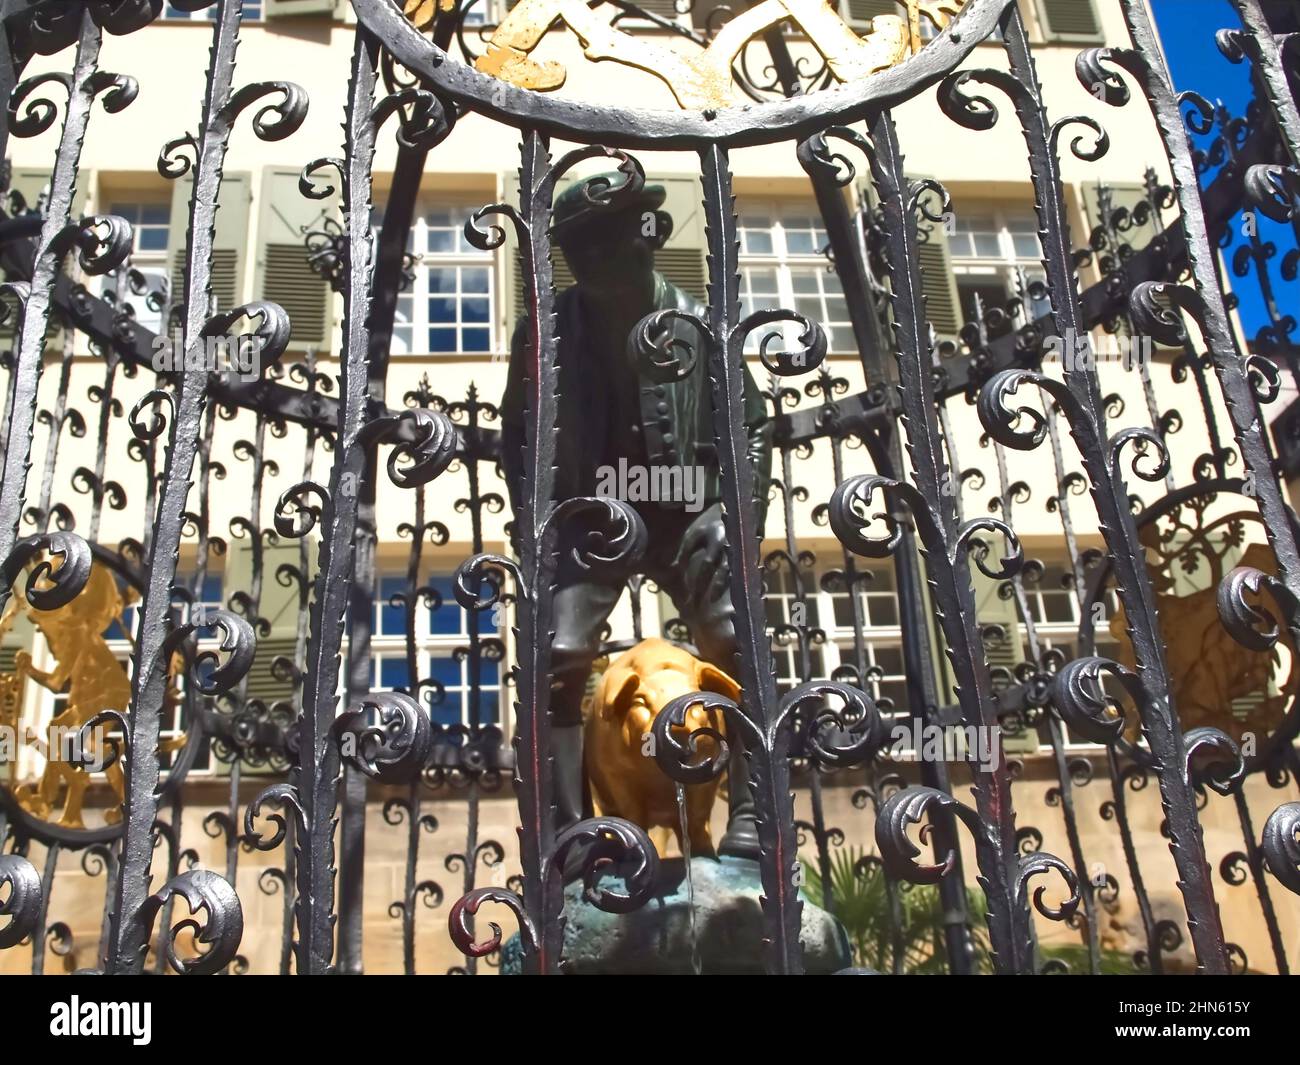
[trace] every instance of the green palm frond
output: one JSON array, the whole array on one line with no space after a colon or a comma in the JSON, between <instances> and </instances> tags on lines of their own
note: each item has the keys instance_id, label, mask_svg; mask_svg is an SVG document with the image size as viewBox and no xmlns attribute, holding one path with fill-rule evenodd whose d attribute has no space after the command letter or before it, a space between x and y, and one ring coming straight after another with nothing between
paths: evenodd
<instances>
[{"instance_id":1,"label":"green palm frond","mask_svg":"<svg viewBox=\"0 0 1300 1065\"><path fill-rule=\"evenodd\" d=\"M855 966L873 969L880 973L941 974L949 972L944 943L943 905L937 886L888 881L880 859L858 847L834 851L830 863L831 909L846 929ZM993 969L982 895L978 891L967 889L967 912L976 973L991 973ZM1062 944L1040 947L1040 960L1064 963L1072 973L1089 973L1088 949L1081 944ZM1103 975L1134 974L1133 957L1121 951L1102 950L1099 969ZM824 893L817 861L804 860L806 897L820 904Z\"/></svg>"},{"instance_id":2,"label":"green palm frond","mask_svg":"<svg viewBox=\"0 0 1300 1065\"><path fill-rule=\"evenodd\" d=\"M879 858L859 848L837 850L830 859L830 881L832 910L846 928L855 965L886 973L946 973L947 961L943 948L943 909L937 887L889 881ZM972 941L980 971L987 971L989 954L982 920L983 904L976 892L968 892L968 911L977 922L971 928ZM805 895L819 901L824 896L818 863L805 860Z\"/></svg>"}]
</instances>

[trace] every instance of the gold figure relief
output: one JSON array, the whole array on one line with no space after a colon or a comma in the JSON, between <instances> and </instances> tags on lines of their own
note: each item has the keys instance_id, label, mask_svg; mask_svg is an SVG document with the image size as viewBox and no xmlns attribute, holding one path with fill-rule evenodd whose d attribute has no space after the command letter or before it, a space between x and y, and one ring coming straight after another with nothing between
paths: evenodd
<instances>
[{"instance_id":1,"label":"gold figure relief","mask_svg":"<svg viewBox=\"0 0 1300 1065\"><path fill-rule=\"evenodd\" d=\"M1148 526L1141 530L1164 638L1172 691L1182 730L1214 726L1240 741L1249 733L1261 739L1281 725L1300 676L1300 659L1284 626L1277 646L1267 652L1255 652L1236 642L1220 621L1216 592L1228 569L1227 558L1236 557L1231 566L1247 566L1275 576L1277 562L1265 542L1246 543L1246 526L1259 523L1258 513L1234 513L1206 525L1203 521L1209 497L1181 508L1169 530ZM1136 667L1127 634L1127 620L1122 606L1109 623L1110 634L1121 644L1117 660L1129 669ZM1177 592L1179 572L1196 578L1197 590ZM1132 721L1125 735L1136 741L1140 730ZM1194 517L1191 523L1182 520L1189 510Z\"/></svg>"},{"instance_id":2,"label":"gold figure relief","mask_svg":"<svg viewBox=\"0 0 1300 1065\"><path fill-rule=\"evenodd\" d=\"M33 608L21 595L13 596L0 626L0 633L7 632L22 613L43 636L56 665L48 671L35 668L30 651L18 650L12 673L0 673L0 721L24 739L20 719L25 681L29 680L56 694L66 695L66 706L49 720L44 741L27 734L31 745L46 759L39 779L17 783L12 796L23 809L41 820L55 820L67 828L85 828L82 810L87 788L98 775L67 757L70 741L88 721L104 711L126 712L132 691L126 667L109 645L105 633L115 621L125 630L124 612L135 600L134 592L121 593L110 569L95 561L85 588L67 605L50 611ZM119 822L125 792L121 762L109 759L101 774L113 793L113 800L104 812L107 824ZM105 752L106 737L97 729L79 755L94 766ZM159 749L164 754L184 745L184 738L164 740ZM169 702L179 697L173 688Z\"/></svg>"},{"instance_id":3,"label":"gold figure relief","mask_svg":"<svg viewBox=\"0 0 1300 1065\"><path fill-rule=\"evenodd\" d=\"M567 77L565 66L553 60L535 60L530 54L555 24L563 23L580 39L587 59L613 61L642 69L667 83L681 108L695 110L725 108L735 102L732 67L747 42L784 21L795 25L824 59L832 76L841 83L857 80L894 66L923 47L922 17L938 30L944 30L969 0L904 0L906 19L897 15L876 15L870 32L860 37L826 0L763 0L725 23L705 48L693 53L680 52L646 36L628 33L616 28L585 0L519 0L492 34L487 51L476 60L475 69L519 87L544 92L560 89ZM420 29L429 27L440 11L449 10L450 0L405 0L404 13Z\"/></svg>"}]
</instances>

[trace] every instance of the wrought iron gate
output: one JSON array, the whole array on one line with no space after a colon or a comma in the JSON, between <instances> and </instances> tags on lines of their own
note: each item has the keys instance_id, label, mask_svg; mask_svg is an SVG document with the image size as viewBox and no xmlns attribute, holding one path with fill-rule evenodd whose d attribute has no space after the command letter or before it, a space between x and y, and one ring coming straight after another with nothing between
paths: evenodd
<instances>
[{"instance_id":1,"label":"wrought iron gate","mask_svg":"<svg viewBox=\"0 0 1300 1065\"><path fill-rule=\"evenodd\" d=\"M742 698L706 693L673 703L655 722L658 766L682 785L740 773L757 835L766 969L801 973L802 848L810 837L827 905L833 852L845 835L825 822L821 789L832 776L860 766L860 839L875 836L898 938L904 882L939 884L946 916L944 962L955 973L975 968L959 834L968 833L996 972L1042 971L1034 915L1078 928L1089 971L1100 971L1099 908L1128 878L1147 940L1136 966L1158 972L1184 933L1152 910L1126 810L1131 794L1155 782L1196 967L1212 974L1246 967L1225 931L1200 813L1212 791L1232 802L1243 840L1220 868L1225 886L1251 879L1279 972L1288 971L1274 880L1300 893L1300 802L1252 811L1247 782L1285 787L1297 778L1295 671L1265 735L1230 733L1180 712L1152 546L1207 542L1222 509L1265 533L1269 551L1223 573L1204 547L1221 629L1246 654L1300 649L1300 530L1283 488L1296 451L1294 433L1269 413L1288 377L1300 385L1292 316L1270 296L1269 252L1255 233L1235 253L1238 278L1257 270L1273 324L1249 346L1235 327L1218 255L1243 204L1300 232L1299 27L1270 26L1261 0L1233 0L1241 25L1220 34L1220 48L1254 67L1262 99L1240 121L1173 87L1143 0L1116 0L1131 41L1078 55L1077 79L1109 107L1150 107L1174 182L1151 176L1138 204L1117 207L1103 189L1088 253L1074 249L1060 156L1099 160L1109 141L1096 119L1048 112L1019 6L1009 0L916 2L900 61L865 70L825 51L816 70L795 59L779 25L825 8L788 2L766 22L747 8L756 29L730 54L716 24L698 32L619 0L562 7L593 55L653 68L617 27L636 16L691 39L681 110L656 112L577 102L482 73L463 20L470 5L357 0L342 154L303 167L301 195L339 203L339 222L308 236L308 255L343 300L337 391L312 354L292 362L288 314L267 300L220 308L214 296L214 236L227 144L245 114L265 142L295 135L307 115L307 95L290 81L245 81L238 59L240 0L172 0L171 9L211 12L212 53L192 132L161 131L160 174L193 181L180 286L162 293L131 267L132 229L123 219L76 211L77 171L88 127L133 104L136 82L99 66L102 37L142 31L161 12L159 0L3 0L1 145L62 125L45 195L35 204L12 192L0 239L13 325L0 486L0 588L41 612L89 602L100 567L137 594L128 701L77 718L80 737L107 733L121 779L121 814L91 828L58 823L1 788L0 948L32 942L34 970L68 930L48 917L59 854L77 850L106 880L101 970L137 974L149 964L197 974L237 969L245 915L232 885L243 846L282 854L263 886L283 894L282 972L360 971L368 784L393 785L383 817L409 831L401 917L406 971L415 971L416 903L442 903L444 888L417 875L427 786L464 791L467 834L447 860L449 927L471 973L505 936L478 915L491 902L514 912L524 972L562 970L564 885L578 867L597 906L630 913L651 895L658 858L643 828L605 815L557 830L551 763L552 623L559 545L578 543L581 566L625 565L647 546L637 511L615 498L556 498L557 368L552 211L559 181L581 164L604 158L619 178L586 180L593 204L636 193L647 179L635 150L669 150L690 158L702 181L707 247L707 318L662 311L639 328L637 353L667 382L708 366ZM485 550L482 517L505 503L485 482L501 451L497 408L475 393L451 403L429 388L388 396L388 363L418 185L456 121L475 112L520 141L519 200L477 210L464 235L481 250L517 240L527 312L524 470L513 557ZM1025 139L1044 270L1009 307L981 307L955 338L938 341L924 298L925 243L952 206L940 182L909 178L892 109L930 91L950 121L971 131L1016 122ZM814 187L868 389L856 394L825 366L822 325L791 309L742 314L731 152L769 143L789 145ZM1015 816L1016 761L974 776L973 804L959 800L944 760L922 762L919 783L905 783L889 759L891 725L914 717L925 723L1036 733L1048 749L1070 854L1048 855ZM455 572L454 596L467 611L509 610L513 720L506 729L486 709L482 664L508 655L497 626L466 628L466 718L458 725L433 720L441 686L419 674L411 619L441 600L420 575L453 507L470 516L473 554ZM1047 455L1079 637L1067 655L1040 637L1031 598L1045 571L1020 546L1013 515L1030 491L1008 473L1007 452ZM378 481L383 475L410 492L408 581L387 606L407 617L405 690L372 692ZM795 530L801 472L833 467L834 494L810 502L844 549L822 586L845 597L853 639L832 676L818 669L823 632L806 608L815 589ZM1159 410L1146 362L1138 363L1147 410L1115 431L1122 402L1102 391L1091 336L1149 336L1177 353L1171 372L1196 398L1194 414ZM231 529L251 544L252 576L224 605L204 604L204 575L225 544L208 519L225 458L214 446L220 420L246 417L231 455L251 470L249 510ZM751 334L760 342L779 470L765 556L745 448L744 361ZM189 866L180 828L188 771L200 756L229 765L230 802L204 823L227 847L225 873ZM866 560L889 560L897 602L904 679L888 700L864 645ZM129 413L130 457L145 470L139 539L100 543L101 515L129 508L114 446L123 377L157 376ZM477 804L512 773L518 802L520 876L482 887L506 849L480 836ZM1080 788L1104 789L1126 868L1095 876L1077 826ZM269 436L300 446L301 478L274 503L274 531L262 527ZM262 587L273 576L301 608L294 640L268 662ZM724 711L731 746L703 759L672 730L699 703ZM103 365L95 425L67 401L76 334ZM231 335L261 350L261 376L213 371L209 341ZM75 472L77 518L56 478L59 449L90 432L96 463ZM372 229L375 146L395 131L399 150L380 228ZM973 573L998 585L1017 632L990 631L977 605ZM156 371L157 336L136 319L147 304L179 333L176 363ZM954 413L974 404L995 476L968 465L975 440L953 429ZM1203 433L1205 450L1189 469L1173 468L1167 437ZM196 953L178 951L177 901L199 915ZM1072 754L1070 736L1101 745L1106 779ZM976 46L996 36L1006 57L995 69L969 67ZM965 514L963 488L988 481L991 513ZM995 650L1024 627L1026 648L1012 670ZM66 73L23 76L31 59L66 56ZM241 798L242 774L270 770L271 782L248 802ZM792 682L778 686L773 644L794 651ZM266 546L296 540L299 555L271 571ZM1080 546L1082 511L1091 507L1102 548ZM776 583L800 611L771 623ZM1131 477L1165 487L1154 504L1133 496ZM1063 337L1078 340L1058 374L1046 370ZM62 373L56 406L42 406L39 384ZM257 695L268 675L288 686L279 703ZM806 788L812 822L797 819L793 784ZM1193 142L1218 124L1224 133L1207 155ZM91 293L86 277L113 278L113 296ZM1102 281L1082 289L1079 271L1092 261ZM865 194L855 213L842 192L856 183ZM1055 872L1054 905L1035 878Z\"/></svg>"}]
</instances>

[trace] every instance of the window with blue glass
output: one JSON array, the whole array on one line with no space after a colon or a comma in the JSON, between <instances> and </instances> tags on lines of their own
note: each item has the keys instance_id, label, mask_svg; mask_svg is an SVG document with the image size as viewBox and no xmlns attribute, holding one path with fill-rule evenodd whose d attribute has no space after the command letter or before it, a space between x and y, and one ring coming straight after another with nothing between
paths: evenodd
<instances>
[{"instance_id":1,"label":"window with blue glass","mask_svg":"<svg viewBox=\"0 0 1300 1065\"><path fill-rule=\"evenodd\" d=\"M155 198L147 200L113 201L109 206L109 215L121 217L131 224L135 241L134 252L137 256L152 253L160 255L168 251L171 207L169 194L164 192Z\"/></svg>"},{"instance_id":2,"label":"window with blue glass","mask_svg":"<svg viewBox=\"0 0 1300 1065\"><path fill-rule=\"evenodd\" d=\"M394 604L393 597L400 594L405 594L408 584L406 577L396 576L385 576L380 579L378 592L375 598L374 607L373 636L404 636L406 627L406 606L400 602Z\"/></svg>"},{"instance_id":3,"label":"window with blue glass","mask_svg":"<svg viewBox=\"0 0 1300 1065\"><path fill-rule=\"evenodd\" d=\"M394 354L487 354L493 351L494 260L492 253L478 250L466 241L463 230L475 203L425 202L410 229L407 249L418 262L410 286L398 296L391 349ZM382 222L382 212L375 211L372 223L377 231Z\"/></svg>"},{"instance_id":4,"label":"window with blue glass","mask_svg":"<svg viewBox=\"0 0 1300 1065\"><path fill-rule=\"evenodd\" d=\"M479 680L477 714L475 718L474 693L467 655L462 662L450 655L435 653L432 657L432 676L442 687L441 700L432 708L433 721L445 724L459 723L484 725L499 723L500 667L498 662L480 660L478 671Z\"/></svg>"},{"instance_id":5,"label":"window with blue glass","mask_svg":"<svg viewBox=\"0 0 1300 1065\"><path fill-rule=\"evenodd\" d=\"M397 690L410 691L411 681L409 666L405 653L400 653L375 655L372 660L372 673L371 682L372 690Z\"/></svg>"},{"instance_id":6,"label":"window with blue glass","mask_svg":"<svg viewBox=\"0 0 1300 1065\"><path fill-rule=\"evenodd\" d=\"M496 633L492 610L467 611L458 604L453 591L453 577L433 577L428 583L438 592L439 603L428 612L431 632L438 635L468 635L470 625L474 625L479 635L492 635Z\"/></svg>"},{"instance_id":7,"label":"window with blue glass","mask_svg":"<svg viewBox=\"0 0 1300 1065\"><path fill-rule=\"evenodd\" d=\"M391 572L380 577L374 607L372 641L372 690L402 690L409 693L416 682L431 679L436 683L434 704L430 707L432 720L440 724L492 724L500 721L500 663L480 660L476 686L468 659L468 643L471 629L484 638L498 635L492 611L472 612L464 610L455 599L451 574L430 575L420 583L437 593L430 604L422 596L416 600L413 637L415 642L418 677L411 678L407 655L407 610L404 602L393 603L394 596L410 594L406 574ZM428 700L429 688L422 689L422 698Z\"/></svg>"},{"instance_id":8,"label":"window with blue glass","mask_svg":"<svg viewBox=\"0 0 1300 1065\"><path fill-rule=\"evenodd\" d=\"M205 575L197 601L191 607L178 603L175 610L176 623L193 620L197 623L213 611L224 607L222 575L209 573ZM126 640L133 637L137 630L139 599L138 593L131 589L128 593L134 601L123 609L123 623L114 621L104 633L107 640ZM188 575L179 572L174 583L176 587L188 589L193 585L193 575ZM200 638L212 637L218 635L210 626L201 626ZM119 589L123 589L123 583L119 580Z\"/></svg>"}]
</instances>

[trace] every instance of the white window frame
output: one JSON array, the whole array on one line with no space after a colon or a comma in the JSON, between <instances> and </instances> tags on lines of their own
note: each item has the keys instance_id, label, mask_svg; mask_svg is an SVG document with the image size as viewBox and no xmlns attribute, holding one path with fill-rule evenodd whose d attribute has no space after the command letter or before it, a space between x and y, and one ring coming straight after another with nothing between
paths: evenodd
<instances>
[{"instance_id":1,"label":"white window frame","mask_svg":"<svg viewBox=\"0 0 1300 1065\"><path fill-rule=\"evenodd\" d=\"M820 628L826 635L826 641L811 648L814 657L821 655L821 670L814 668L814 674L829 677L841 666L855 666L853 625L838 625L835 618L836 599L847 598L848 592L826 590L821 587L820 576L825 569L833 567L830 560L819 560L814 568L800 570L810 612L805 620L809 628ZM869 596L895 596L892 590L873 591L869 581L855 590L864 600L863 639L867 669L876 666L879 653L896 650L901 660L902 634L899 624L871 625ZM771 646L776 665L779 691L785 692L800 682L797 644L781 645L774 639ZM765 599L768 603L779 603L781 616L788 622L791 616L790 609L796 598L792 588L787 586L787 572L782 570L779 580L768 577ZM906 682L903 673L886 672L869 678L869 695L878 700L888 693L881 685L901 685ZM894 711L900 713L907 709L896 700ZM890 572L886 566L872 567L873 572Z\"/></svg>"},{"instance_id":2,"label":"white window frame","mask_svg":"<svg viewBox=\"0 0 1300 1065\"><path fill-rule=\"evenodd\" d=\"M155 196L139 192L106 197L106 214L118 214L121 208L129 207L136 208L148 206L161 207L168 219L164 227L167 237L162 250L133 251L129 266L145 273L161 277L170 300L176 300L177 294L170 292L171 280L168 253L171 243L171 196L164 190ZM162 334L165 307L153 312L147 305L147 295L135 295L128 288L122 298L132 307L138 325L156 334ZM101 279L101 292L115 291L118 276L115 272ZM133 228L137 228L136 220L127 217Z\"/></svg>"},{"instance_id":3,"label":"white window frame","mask_svg":"<svg viewBox=\"0 0 1300 1065\"><path fill-rule=\"evenodd\" d=\"M823 251L829 238L820 224L821 216L813 200L757 200L743 202L739 217L741 296L744 312L772 308L795 309L797 297L809 298L809 294L795 292L794 277L811 275L819 279L817 299L824 306L826 296L844 301L838 278ZM831 354L851 354L857 351L845 303L844 318L827 321L824 313L810 316L826 330ZM788 237L789 223L796 219L810 219L814 234L821 233L813 252L791 252ZM750 304L749 269L770 269L775 273L776 294L760 296ZM761 338L780 328L789 351L797 348L797 329L792 325L784 327L775 325L753 331L747 339L745 350L747 355L756 355ZM761 227L771 238L771 251L757 252L748 247L750 230L757 228L746 224L746 219L755 219L765 214L771 219L771 227Z\"/></svg>"},{"instance_id":4,"label":"white window frame","mask_svg":"<svg viewBox=\"0 0 1300 1065\"><path fill-rule=\"evenodd\" d=\"M848 591L827 591L820 586L821 572L836 565L831 559L819 559L815 568L801 572L809 608L808 625L826 633L825 643L812 647L813 655L821 655L821 670L814 668L814 674L829 677L842 665L854 666L854 634L851 622L843 625L836 623L835 601L847 599ZM897 603L895 590L877 577L876 582L866 581L855 589L864 604L863 642L867 669L875 666L883 653L894 652L901 663L902 635L899 610L894 608L894 624L872 624L871 598L888 597ZM1061 644L1077 644L1079 619L1078 599L1070 594L1071 620L1067 622L1035 621L1035 632L1042 652ZM774 638L771 644L779 690L783 693L800 681L797 644L781 645ZM780 616L789 622L790 608L796 597L787 585L784 569L778 581L769 575L765 601L780 604ZM869 679L869 693L875 700L890 694L885 684L897 695L906 681L904 672L884 672ZM1093 754L1104 748L1094 742L1078 740L1067 731L1067 750ZM1028 584L1024 585L1032 609L1042 607L1042 587ZM1046 564L1045 580L1069 564L1056 560ZM1022 647L1027 644L1026 627L1020 619L1016 635ZM888 565L868 567L872 573L893 575ZM908 707L896 697L893 713L904 714ZM1034 754L1050 754L1050 745L1043 743ZM1102 653L1107 653L1108 639L1103 641Z\"/></svg>"},{"instance_id":5,"label":"white window frame","mask_svg":"<svg viewBox=\"0 0 1300 1065\"><path fill-rule=\"evenodd\" d=\"M1011 298L1018 292L1017 273L1028 283L1037 280L1045 283L1046 277L1042 264L1041 249L1033 255L1019 253L1013 241L1018 232L1011 229L1012 222L1030 222L1037 242L1037 223L1032 211L1015 210L996 203L986 202L969 205L956 212L957 231L949 235L948 241L953 270L959 289L961 278L984 279L1002 284ZM963 219L991 219L998 244L998 254L968 254L959 245ZM1027 300L1025 312L1031 321L1046 308L1034 308ZM961 312L963 317L969 316L970 310L962 301Z\"/></svg>"},{"instance_id":6,"label":"white window frame","mask_svg":"<svg viewBox=\"0 0 1300 1065\"><path fill-rule=\"evenodd\" d=\"M433 676L432 660L436 658L452 659L454 650L468 646L470 625L481 615L461 608L454 599L444 597L441 609L459 610L463 622L460 633L433 633L429 609L422 599L417 601L415 612L415 636L417 675L410 680L412 684ZM390 568L380 574L374 606L371 658L372 691L390 691L394 689L382 681L380 662L386 659L406 660L406 638L404 633L382 632L383 609L387 607L389 596L382 593L385 580L398 580L405 591L406 573L404 568ZM495 721L487 719L478 722L481 727L496 726L506 730L509 707L503 681L506 665L504 661L495 663L498 675L496 684L481 684L480 691L497 693L497 713ZM447 689L449 694L457 692L462 696L460 724L468 725L469 660L467 656L459 664L460 684ZM500 629L494 632L480 633L480 641L504 638ZM422 585L437 577L447 577L451 574L438 572L424 576Z\"/></svg>"},{"instance_id":7,"label":"white window frame","mask_svg":"<svg viewBox=\"0 0 1300 1065\"><path fill-rule=\"evenodd\" d=\"M398 296L390 355L394 357L429 359L498 358L503 354L497 327L498 274L494 252L475 249L464 238L463 225L481 201L448 197L421 197L408 237L407 252L415 258L414 279ZM483 269L487 280L487 319L481 323L457 321L458 342L455 350L429 351L429 329L445 327L446 323L431 322L428 302L441 294L430 292L431 271L441 268ZM452 218L451 230L456 247L451 251L429 249L430 232L449 228L430 224L430 216L436 211L449 211ZM487 330L488 344L484 350L464 351L462 335L465 329ZM461 290L461 278L458 274L457 301L479 298L482 294ZM375 234L378 240L379 228L376 221Z\"/></svg>"}]
</instances>

